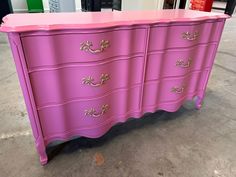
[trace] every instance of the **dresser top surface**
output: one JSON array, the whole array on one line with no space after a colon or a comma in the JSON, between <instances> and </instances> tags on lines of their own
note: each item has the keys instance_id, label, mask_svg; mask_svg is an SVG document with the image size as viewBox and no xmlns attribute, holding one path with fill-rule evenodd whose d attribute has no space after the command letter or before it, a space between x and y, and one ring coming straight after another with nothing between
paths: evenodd
<instances>
[{"instance_id":1,"label":"dresser top surface","mask_svg":"<svg viewBox=\"0 0 236 177\"><path fill-rule=\"evenodd\" d=\"M115 26L143 24L158 23L183 22L205 20L213 19L228 18L229 16L222 13L213 13L189 10L184 10L180 9L176 10L171 9L167 10L145 11L124 11L102 12L87 12L65 13L54 13L16 14L9 14L3 18L3 22L0 27L0 31L5 32L20 32L40 30L45 30L74 29L101 28L103 28Z\"/></svg>"}]
</instances>

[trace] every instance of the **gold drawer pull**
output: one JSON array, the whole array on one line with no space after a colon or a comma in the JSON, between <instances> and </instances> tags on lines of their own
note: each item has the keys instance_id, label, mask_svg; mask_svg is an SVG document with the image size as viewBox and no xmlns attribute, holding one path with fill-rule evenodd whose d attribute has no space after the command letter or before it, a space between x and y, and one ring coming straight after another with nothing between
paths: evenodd
<instances>
[{"instance_id":1,"label":"gold drawer pull","mask_svg":"<svg viewBox=\"0 0 236 177\"><path fill-rule=\"evenodd\" d=\"M181 60L177 60L176 62L176 66L183 68L187 68L191 66L191 61L193 60L190 59L186 62L180 59Z\"/></svg>"},{"instance_id":2,"label":"gold drawer pull","mask_svg":"<svg viewBox=\"0 0 236 177\"><path fill-rule=\"evenodd\" d=\"M94 83L94 80L92 76L88 76L82 79L82 84L89 85L93 87L98 87L104 85L102 84L106 84L104 83L110 79L110 75L108 74L102 74L100 78L100 82L98 83Z\"/></svg>"},{"instance_id":3,"label":"gold drawer pull","mask_svg":"<svg viewBox=\"0 0 236 177\"><path fill-rule=\"evenodd\" d=\"M99 117L103 115L108 111L109 107L109 105L107 104L103 105L102 104L101 112L100 113L96 113L98 112L93 108L91 108L87 110L85 110L85 116L95 117Z\"/></svg>"},{"instance_id":4,"label":"gold drawer pull","mask_svg":"<svg viewBox=\"0 0 236 177\"><path fill-rule=\"evenodd\" d=\"M184 87L178 87L176 86L171 88L171 92L175 93L180 94L184 92Z\"/></svg>"},{"instance_id":5,"label":"gold drawer pull","mask_svg":"<svg viewBox=\"0 0 236 177\"><path fill-rule=\"evenodd\" d=\"M93 54L95 54L100 53L104 51L104 49L108 48L110 45L109 41L107 40L102 40L100 43L100 49L93 49L91 48L93 45L91 41L88 41L81 43L80 48L80 50L92 53Z\"/></svg>"},{"instance_id":6,"label":"gold drawer pull","mask_svg":"<svg viewBox=\"0 0 236 177\"><path fill-rule=\"evenodd\" d=\"M193 41L197 39L199 36L199 32L195 32L192 34L189 32L186 32L182 33L182 35L183 39L190 40L188 41Z\"/></svg>"}]
</instances>

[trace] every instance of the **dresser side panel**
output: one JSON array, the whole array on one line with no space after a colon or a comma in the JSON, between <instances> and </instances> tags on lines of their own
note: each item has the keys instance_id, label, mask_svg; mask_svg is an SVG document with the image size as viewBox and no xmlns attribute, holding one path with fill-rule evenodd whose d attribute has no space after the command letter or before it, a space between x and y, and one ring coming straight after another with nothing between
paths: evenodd
<instances>
[{"instance_id":1,"label":"dresser side panel","mask_svg":"<svg viewBox=\"0 0 236 177\"><path fill-rule=\"evenodd\" d=\"M33 95L31 86L29 78L25 61L24 56L23 49L21 44L20 35L17 33L9 33L8 36L14 59L18 76L22 90L25 102L29 117L30 122L32 129L33 135L35 139L35 144L37 148L40 158L41 163L44 164L47 162L47 157L45 149L45 144L44 144L42 132L40 123L38 118L38 114L36 108Z\"/></svg>"},{"instance_id":2,"label":"dresser side panel","mask_svg":"<svg viewBox=\"0 0 236 177\"><path fill-rule=\"evenodd\" d=\"M219 25L218 23L217 34L218 42L215 48L215 49L212 54L212 58L210 59L212 59L210 71L209 71L207 76L204 82L203 87L204 88L202 93L199 95L198 96L200 104L202 102L205 95L206 90L207 86L210 76L211 72L215 59L217 52L217 51L220 41L223 31L226 19L223 19Z\"/></svg>"}]
</instances>

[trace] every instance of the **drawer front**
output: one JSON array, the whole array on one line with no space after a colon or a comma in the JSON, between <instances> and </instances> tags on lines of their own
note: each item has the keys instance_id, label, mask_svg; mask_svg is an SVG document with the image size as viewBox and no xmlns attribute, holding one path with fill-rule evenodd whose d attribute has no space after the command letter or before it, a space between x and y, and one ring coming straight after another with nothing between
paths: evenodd
<instances>
[{"instance_id":1,"label":"drawer front","mask_svg":"<svg viewBox=\"0 0 236 177\"><path fill-rule=\"evenodd\" d=\"M69 137L77 135L84 135L82 130L89 129L95 129L99 127L99 130L102 131L102 128L99 126L105 125L107 129L112 127L113 123L125 121L128 117L132 117L132 112L138 112L139 110L140 93L141 89L140 87L133 87L133 88L117 92L98 99L88 100L80 100L76 102L71 102L63 105L57 106L48 107L43 109L38 110L38 112L41 124L44 137L46 141L55 138L68 136ZM93 135L85 135L90 137Z\"/></svg>"},{"instance_id":2,"label":"drawer front","mask_svg":"<svg viewBox=\"0 0 236 177\"><path fill-rule=\"evenodd\" d=\"M143 107L153 106L157 106L159 104L169 102L173 102L178 101L183 98L189 94L199 91L203 91L209 71L207 69L206 71L198 72L191 73L185 76L177 78L169 78L156 81L146 82L144 86L144 88Z\"/></svg>"},{"instance_id":3,"label":"drawer front","mask_svg":"<svg viewBox=\"0 0 236 177\"><path fill-rule=\"evenodd\" d=\"M118 56L127 55L131 55L137 53L143 53L145 48L146 34L146 29L135 29L129 30L110 31L95 33L67 33L63 34L63 32L58 34L50 35L40 35L22 36L22 42L27 62L29 69L33 69L35 67L46 66L59 65L68 63L85 62L92 62L106 59Z\"/></svg>"},{"instance_id":4,"label":"drawer front","mask_svg":"<svg viewBox=\"0 0 236 177\"><path fill-rule=\"evenodd\" d=\"M44 106L50 104L57 104L80 98L91 98L101 96L116 89L125 88L130 87L136 84L140 84L142 82L143 68L144 63L143 57L137 57L133 58L128 58L121 60L117 60L110 62L95 64L78 65L74 65L66 67L48 70L40 70L30 73L30 78L36 103L38 107Z\"/></svg>"},{"instance_id":5,"label":"drawer front","mask_svg":"<svg viewBox=\"0 0 236 177\"><path fill-rule=\"evenodd\" d=\"M163 51L158 52L149 54L148 57L147 66L146 81L158 79L162 77L179 76L181 76L195 70L201 70L205 68L211 67L213 63L217 46L217 44L203 44L205 45L200 45L189 48L179 49L175 49Z\"/></svg>"},{"instance_id":6,"label":"drawer front","mask_svg":"<svg viewBox=\"0 0 236 177\"><path fill-rule=\"evenodd\" d=\"M183 47L187 47L195 45L200 43L217 42L219 41L221 36L221 32L223 28L224 22L214 21L211 23L197 23L187 24L177 25L179 24L168 26L159 26L153 27L151 28L150 37L149 51L161 50L170 48Z\"/></svg>"}]
</instances>

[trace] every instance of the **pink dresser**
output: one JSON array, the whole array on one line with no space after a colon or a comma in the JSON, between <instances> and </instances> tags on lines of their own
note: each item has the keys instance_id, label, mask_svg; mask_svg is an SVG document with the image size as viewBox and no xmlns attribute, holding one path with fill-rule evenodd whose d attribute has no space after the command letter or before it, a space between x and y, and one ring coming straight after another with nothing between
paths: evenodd
<instances>
[{"instance_id":1,"label":"pink dresser","mask_svg":"<svg viewBox=\"0 0 236 177\"><path fill-rule=\"evenodd\" d=\"M129 117L140 118L146 112L155 112L156 110L175 111L179 109L185 100L195 100L196 108L200 108L203 100L208 80L222 32L227 15L187 10L163 10L159 11L104 12L41 14L12 14L5 17L4 22L0 27L0 31L7 32L24 96L36 145L40 158L41 164L46 164L48 160L46 152L47 145L56 140L66 141L76 136L83 136L93 138L99 137L106 133L112 126L119 122L125 122Z\"/></svg>"}]
</instances>

